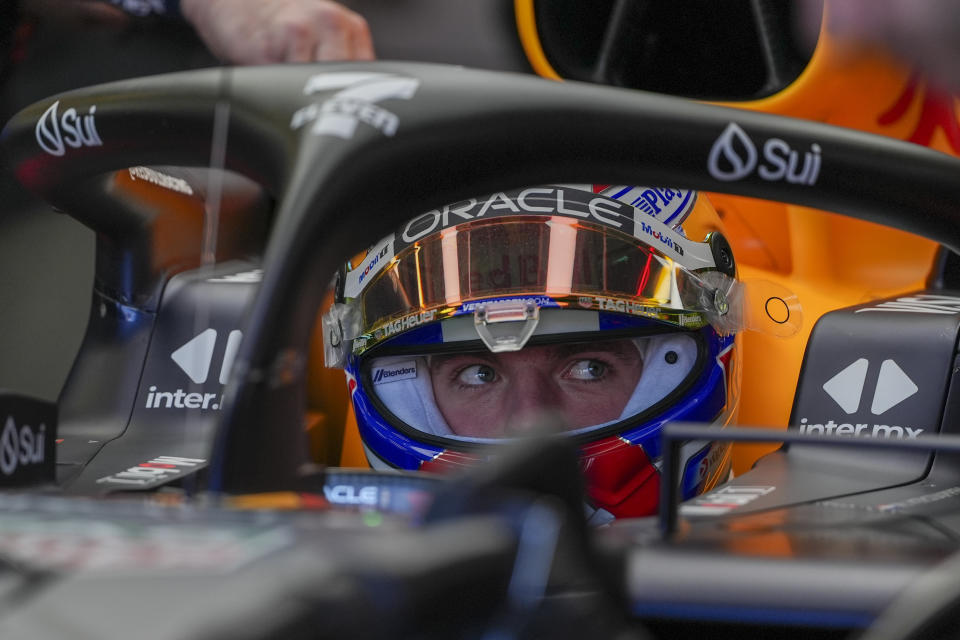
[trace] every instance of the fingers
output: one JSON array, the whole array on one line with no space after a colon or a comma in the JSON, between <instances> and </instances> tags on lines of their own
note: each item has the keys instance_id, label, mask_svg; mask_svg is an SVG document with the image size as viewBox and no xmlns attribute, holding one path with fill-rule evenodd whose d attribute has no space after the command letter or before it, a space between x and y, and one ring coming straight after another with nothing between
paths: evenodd
<instances>
[{"instance_id":1,"label":"fingers","mask_svg":"<svg viewBox=\"0 0 960 640\"><path fill-rule=\"evenodd\" d=\"M329 9L317 17L317 44L312 59L314 61L360 60L371 60L375 58L369 26L362 16L333 3L327 3Z\"/></svg>"},{"instance_id":2,"label":"fingers","mask_svg":"<svg viewBox=\"0 0 960 640\"><path fill-rule=\"evenodd\" d=\"M271 63L352 60L372 60L375 56L369 25L362 16L331 0L181 0L181 7L184 14L213 53L229 64L267 64Z\"/></svg>"}]
</instances>

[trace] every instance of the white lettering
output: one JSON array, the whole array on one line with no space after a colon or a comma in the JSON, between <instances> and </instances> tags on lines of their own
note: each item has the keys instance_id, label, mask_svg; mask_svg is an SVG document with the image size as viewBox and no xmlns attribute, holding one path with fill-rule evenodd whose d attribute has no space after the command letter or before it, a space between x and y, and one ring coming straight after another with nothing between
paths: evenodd
<instances>
[{"instance_id":1,"label":"white lettering","mask_svg":"<svg viewBox=\"0 0 960 640\"><path fill-rule=\"evenodd\" d=\"M469 210L476 206L477 202L476 200L472 198L461 203L457 203L453 205L447 205L442 208L442 223L445 228L450 225L449 216L451 213L462 219L467 220L473 219L473 216L468 213Z\"/></svg>"},{"instance_id":2,"label":"white lettering","mask_svg":"<svg viewBox=\"0 0 960 640\"><path fill-rule=\"evenodd\" d=\"M325 486L324 491L325 497L332 503L339 504L362 505L375 506L378 502L378 488L375 486L368 486L357 488L351 485L334 485L333 487Z\"/></svg>"},{"instance_id":3,"label":"white lettering","mask_svg":"<svg viewBox=\"0 0 960 640\"><path fill-rule=\"evenodd\" d=\"M539 194L544 196L548 196L552 194L554 190L546 188L527 188L518 195L517 200L520 207L526 211L533 212L551 213L554 209L549 206L535 206L527 203L526 198L532 195Z\"/></svg>"},{"instance_id":4,"label":"white lettering","mask_svg":"<svg viewBox=\"0 0 960 640\"><path fill-rule=\"evenodd\" d=\"M400 237L406 242L412 243L430 233L436 228L440 221L441 214L438 210L433 210L420 215L409 222ZM412 228L424 226L419 222L427 218L430 222L429 226L417 231L411 233Z\"/></svg>"},{"instance_id":5,"label":"white lettering","mask_svg":"<svg viewBox=\"0 0 960 640\"><path fill-rule=\"evenodd\" d=\"M102 142L97 131L95 121L96 105L91 106L88 114L80 116L74 107L68 108L58 117L58 109L60 102L56 101L42 115L35 126L35 137L40 147L49 154L56 156L63 156L66 150L66 145L72 148L101 146Z\"/></svg>"},{"instance_id":6,"label":"white lettering","mask_svg":"<svg viewBox=\"0 0 960 640\"><path fill-rule=\"evenodd\" d=\"M156 386L150 386L144 406L147 409L173 408L178 409L202 409L219 410L222 403L213 402L218 396L214 393L186 392L182 389L178 389L172 392L158 391Z\"/></svg>"},{"instance_id":7,"label":"white lettering","mask_svg":"<svg viewBox=\"0 0 960 640\"><path fill-rule=\"evenodd\" d=\"M35 431L30 425L23 425L18 429L12 416L8 416L0 438L0 473L6 476L13 474L19 467L45 462L44 445L46 428L44 424L40 424Z\"/></svg>"},{"instance_id":8,"label":"white lettering","mask_svg":"<svg viewBox=\"0 0 960 640\"><path fill-rule=\"evenodd\" d=\"M809 435L846 435L881 438L914 439L924 432L923 428L904 427L897 425L873 424L859 423L855 425L848 423L837 425L834 421L830 420L825 423L808 424L807 418L801 418L801 423L799 427L799 433Z\"/></svg>"},{"instance_id":9,"label":"white lettering","mask_svg":"<svg viewBox=\"0 0 960 640\"><path fill-rule=\"evenodd\" d=\"M205 464L207 460L174 456L159 456L149 461L108 476L98 479L96 483L123 484L129 484L141 486L166 481L183 474L185 469L191 469Z\"/></svg>"},{"instance_id":10,"label":"white lettering","mask_svg":"<svg viewBox=\"0 0 960 640\"><path fill-rule=\"evenodd\" d=\"M488 210L503 210L507 209L517 214L521 211L514 202L503 192L497 192L486 201L476 215L477 218L483 217Z\"/></svg>"},{"instance_id":11,"label":"white lettering","mask_svg":"<svg viewBox=\"0 0 960 640\"><path fill-rule=\"evenodd\" d=\"M304 94L309 95L322 91L336 89L341 89L329 99L319 105L309 105L294 112L290 123L291 129L299 129L309 122L314 122L310 132L316 135L328 135L346 139L352 138L359 122L366 124L389 137L395 136L399 127L398 116L374 103L388 99L411 99L421 83L418 79L379 73L367 73L341 72L315 75L308 80L304 88Z\"/></svg>"},{"instance_id":12,"label":"white lettering","mask_svg":"<svg viewBox=\"0 0 960 640\"><path fill-rule=\"evenodd\" d=\"M736 123L731 122L716 140L708 157L708 171L715 179L723 181L735 181L743 179L753 174L754 170L761 179L768 181L785 181L796 184L814 185L818 179L821 162L821 147L815 143L811 144L809 151L803 152L801 161L801 152L794 149L784 140L777 138L770 138L762 144L764 164L757 164L757 146Z\"/></svg>"},{"instance_id":13,"label":"white lettering","mask_svg":"<svg viewBox=\"0 0 960 640\"><path fill-rule=\"evenodd\" d=\"M785 141L776 138L767 140L764 146L764 157L770 166L759 165L758 173L764 180L771 181L776 181L780 180L785 176L787 168L787 156L792 153L789 146Z\"/></svg>"},{"instance_id":14,"label":"white lettering","mask_svg":"<svg viewBox=\"0 0 960 640\"><path fill-rule=\"evenodd\" d=\"M598 220L613 227L618 228L622 228L622 223L617 220L603 217L601 214L616 216L620 215L616 209L620 208L620 203L603 198L595 198L588 203L588 207L591 215ZM609 207L616 207L612 209Z\"/></svg>"},{"instance_id":15,"label":"white lettering","mask_svg":"<svg viewBox=\"0 0 960 640\"><path fill-rule=\"evenodd\" d=\"M899 298L895 300L882 302L874 306L856 310L855 313L870 312L921 313L939 315L960 314L960 298L950 296L923 294L916 296Z\"/></svg>"},{"instance_id":16,"label":"white lettering","mask_svg":"<svg viewBox=\"0 0 960 640\"><path fill-rule=\"evenodd\" d=\"M194 192L191 186L186 181L143 166L137 166L135 167L130 167L128 171L132 180L140 179L170 190L192 196Z\"/></svg>"}]
</instances>

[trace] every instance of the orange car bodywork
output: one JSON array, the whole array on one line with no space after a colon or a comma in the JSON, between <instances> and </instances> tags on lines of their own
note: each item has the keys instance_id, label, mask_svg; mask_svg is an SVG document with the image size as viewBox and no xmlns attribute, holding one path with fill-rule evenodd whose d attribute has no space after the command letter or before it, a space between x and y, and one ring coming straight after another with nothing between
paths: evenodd
<instances>
[{"instance_id":1,"label":"orange car bodywork","mask_svg":"<svg viewBox=\"0 0 960 640\"><path fill-rule=\"evenodd\" d=\"M938 246L934 242L892 229L822 211L720 194L709 194L726 223L743 279L756 278L780 283L797 294L803 309L804 324L795 335L785 338L747 331L743 337L742 393L739 423L748 425L787 427L807 338L817 319L826 311L924 287ZM921 75L879 51L849 46L830 35L828 3L820 37L807 67L795 81L778 93L759 100L724 104L741 108L796 117L867 131L917 143L947 153L960 156L960 132L955 97L931 86ZM309 419L314 434L331 431L326 427L346 421L344 436L314 438L315 458L344 466L367 466L351 409L330 416L327 407L343 407L347 391L322 371L322 358L312 358L311 405L323 408ZM531 67L542 77L560 80L540 46L532 0L515 0L517 29ZM776 445L742 445L734 451L734 472L743 472Z\"/></svg>"}]
</instances>

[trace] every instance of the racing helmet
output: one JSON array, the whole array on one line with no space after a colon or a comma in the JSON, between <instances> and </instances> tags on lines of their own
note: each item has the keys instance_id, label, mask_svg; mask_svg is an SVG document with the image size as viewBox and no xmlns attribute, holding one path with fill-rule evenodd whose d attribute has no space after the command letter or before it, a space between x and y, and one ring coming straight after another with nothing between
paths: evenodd
<instances>
[{"instance_id":1,"label":"racing helmet","mask_svg":"<svg viewBox=\"0 0 960 640\"><path fill-rule=\"evenodd\" d=\"M657 510L660 480L660 428L669 421L697 421L723 426L737 419L739 372L736 266L718 216L705 195L690 190L618 185L548 185L503 192L455 203L416 216L343 269L336 280L336 301L323 318L326 363L344 368L366 457L373 468L438 471L459 468L491 457L548 417L556 432L577 442L586 480L591 522L649 515ZM681 491L685 499L704 492L730 476L729 443L687 442L682 449Z\"/></svg>"}]
</instances>

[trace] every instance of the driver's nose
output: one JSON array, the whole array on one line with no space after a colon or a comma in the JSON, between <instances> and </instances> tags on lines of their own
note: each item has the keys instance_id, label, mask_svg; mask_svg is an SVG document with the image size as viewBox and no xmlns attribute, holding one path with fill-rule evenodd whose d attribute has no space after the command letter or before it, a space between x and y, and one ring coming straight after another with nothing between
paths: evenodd
<instances>
[{"instance_id":1,"label":"driver's nose","mask_svg":"<svg viewBox=\"0 0 960 640\"><path fill-rule=\"evenodd\" d=\"M537 371L530 371L521 378L514 380L504 407L506 413L505 430L507 435L513 434L520 435L535 429L543 429L545 417L558 415L562 410L561 391L549 376Z\"/></svg>"}]
</instances>

